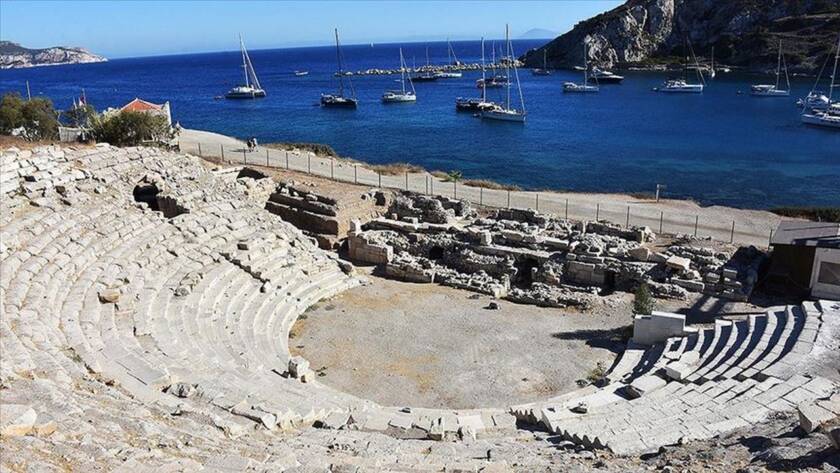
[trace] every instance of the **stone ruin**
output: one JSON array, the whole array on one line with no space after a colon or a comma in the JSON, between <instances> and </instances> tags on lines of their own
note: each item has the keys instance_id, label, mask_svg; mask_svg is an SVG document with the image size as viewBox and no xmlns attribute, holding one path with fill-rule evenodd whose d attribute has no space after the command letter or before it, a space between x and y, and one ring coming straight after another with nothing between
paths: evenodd
<instances>
[{"instance_id":1,"label":"stone ruin","mask_svg":"<svg viewBox=\"0 0 840 473\"><path fill-rule=\"evenodd\" d=\"M586 308L597 299L595 295L616 290L632 291L641 283L647 284L656 297L683 299L690 293L700 293L736 301L747 301L755 284L759 268L767 256L757 248L718 249L684 236L661 246L655 234L647 227L626 228L606 222L575 222L525 209L499 209L481 217L467 202L447 198L405 193L394 199L385 217L376 218L362 225L357 221L348 235L348 255L352 260L379 265L388 276L407 281L444 284L518 302L554 307L578 306Z\"/></svg>"},{"instance_id":2,"label":"stone ruin","mask_svg":"<svg viewBox=\"0 0 840 473\"><path fill-rule=\"evenodd\" d=\"M811 373L820 347L832 346L826 322L840 317L840 304L823 301L775 307L738 321L720 320L710 327L647 346L630 345L607 372L603 381L534 404L453 410L379 405L323 385L305 359L290 355L288 334L293 323L308 306L360 283L350 264L318 248L316 240L264 208L277 185L270 179L236 169L212 168L196 157L149 148L96 147L9 148L0 152L0 354L0 468L4 471L102 470L122 472L166 471L401 472L456 471L480 472L591 471L607 466L624 472L638 469L638 456L664 447L725 435L797 411L804 430L832 429L840 410L837 383ZM534 287L546 287L545 304L567 304L588 285L596 288L616 273L615 286L635 280L621 275L623 266L639 267L641 274L663 271L671 280L656 283L687 290L672 280L703 280L703 291L742 291L747 288L749 264L725 271L735 255L700 254L672 246L651 250L653 235L645 229L624 229L600 223L575 224L526 211L503 210L481 219L464 203L413 196L392 206L394 216L351 228L350 253L416 277L515 298L517 289L537 299ZM571 262L590 265L568 270Z\"/></svg>"}]
</instances>

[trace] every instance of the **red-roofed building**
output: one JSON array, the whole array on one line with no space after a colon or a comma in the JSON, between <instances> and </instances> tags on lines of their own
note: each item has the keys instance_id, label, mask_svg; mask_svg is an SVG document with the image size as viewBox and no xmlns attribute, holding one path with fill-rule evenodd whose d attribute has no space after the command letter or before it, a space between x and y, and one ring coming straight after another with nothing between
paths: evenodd
<instances>
[{"instance_id":1,"label":"red-roofed building","mask_svg":"<svg viewBox=\"0 0 840 473\"><path fill-rule=\"evenodd\" d=\"M119 111L126 111L141 112L153 114L158 114L166 117L168 123L171 127L172 122L169 102L168 101L161 105L152 103L138 98L136 98L122 107Z\"/></svg>"}]
</instances>

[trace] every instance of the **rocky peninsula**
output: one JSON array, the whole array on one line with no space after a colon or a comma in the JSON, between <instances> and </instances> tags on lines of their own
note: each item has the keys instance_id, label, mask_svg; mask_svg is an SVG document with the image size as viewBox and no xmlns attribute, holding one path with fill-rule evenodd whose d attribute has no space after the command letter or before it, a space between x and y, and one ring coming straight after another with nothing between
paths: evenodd
<instances>
[{"instance_id":1,"label":"rocky peninsula","mask_svg":"<svg viewBox=\"0 0 840 473\"><path fill-rule=\"evenodd\" d=\"M83 48L58 46L40 49L30 49L10 41L0 41L0 69L8 69L67 64L75 64L105 62L107 58L92 53Z\"/></svg>"},{"instance_id":2,"label":"rocky peninsula","mask_svg":"<svg viewBox=\"0 0 840 473\"><path fill-rule=\"evenodd\" d=\"M590 62L605 67L653 67L679 63L686 54L686 39L701 60L709 60L714 47L715 62L755 71L774 69L779 39L783 41L788 64L792 72L811 74L816 72L823 63L840 28L840 3L834 1L806 0L795 2L776 0L757 2L749 0L629 0L619 7L579 23L571 30L539 48L529 51L522 58L529 67L541 67L546 48L549 66L560 68L583 65L584 43L588 49Z\"/></svg>"}]
</instances>

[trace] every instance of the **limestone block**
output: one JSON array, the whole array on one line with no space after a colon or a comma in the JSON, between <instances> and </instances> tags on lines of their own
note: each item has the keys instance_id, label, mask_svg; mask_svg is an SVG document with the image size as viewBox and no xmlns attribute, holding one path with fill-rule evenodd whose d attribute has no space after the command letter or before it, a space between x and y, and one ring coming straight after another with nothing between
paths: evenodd
<instances>
[{"instance_id":1,"label":"limestone block","mask_svg":"<svg viewBox=\"0 0 840 473\"><path fill-rule=\"evenodd\" d=\"M289 362L288 369L290 376L298 379L303 377L308 374L310 370L309 363L307 360L300 356L296 356L291 358Z\"/></svg>"},{"instance_id":2,"label":"limestone block","mask_svg":"<svg viewBox=\"0 0 840 473\"><path fill-rule=\"evenodd\" d=\"M107 288L99 291L98 295L100 302L105 303L114 303L118 301L121 295L119 289L115 288Z\"/></svg>"},{"instance_id":3,"label":"limestone block","mask_svg":"<svg viewBox=\"0 0 840 473\"><path fill-rule=\"evenodd\" d=\"M688 271L690 268L691 260L687 258L676 256L672 256L666 260L665 263L667 267L674 269L678 271Z\"/></svg>"},{"instance_id":4,"label":"limestone block","mask_svg":"<svg viewBox=\"0 0 840 473\"><path fill-rule=\"evenodd\" d=\"M736 269L730 268L723 268L722 273L723 277L727 279L734 280L736 280L738 276L738 272Z\"/></svg>"},{"instance_id":5,"label":"limestone block","mask_svg":"<svg viewBox=\"0 0 840 473\"><path fill-rule=\"evenodd\" d=\"M445 436L445 419L442 417L433 420L428 436L429 440L443 440Z\"/></svg>"},{"instance_id":6,"label":"limestone block","mask_svg":"<svg viewBox=\"0 0 840 473\"><path fill-rule=\"evenodd\" d=\"M633 341L643 345L649 345L663 342L672 337L685 335L685 316L681 314L675 314L655 311L650 315L639 315L635 316L634 320Z\"/></svg>"},{"instance_id":7,"label":"limestone block","mask_svg":"<svg viewBox=\"0 0 840 473\"><path fill-rule=\"evenodd\" d=\"M649 248L643 247L637 247L629 250L628 254L632 259L643 262L647 262L652 256L652 252Z\"/></svg>"},{"instance_id":8,"label":"limestone block","mask_svg":"<svg viewBox=\"0 0 840 473\"><path fill-rule=\"evenodd\" d=\"M37 419L37 413L29 405L17 404L0 404L0 436L5 437L14 437L27 435L33 428Z\"/></svg>"},{"instance_id":9,"label":"limestone block","mask_svg":"<svg viewBox=\"0 0 840 473\"><path fill-rule=\"evenodd\" d=\"M805 402L798 405L797 409L799 417L800 426L805 432L810 433L818 429L822 424L832 420L836 417L834 413L819 406L812 402Z\"/></svg>"},{"instance_id":10,"label":"limestone block","mask_svg":"<svg viewBox=\"0 0 840 473\"><path fill-rule=\"evenodd\" d=\"M634 380L631 384L627 386L627 392L628 396L634 399L649 393L666 385L667 381L656 375L645 375Z\"/></svg>"}]
</instances>

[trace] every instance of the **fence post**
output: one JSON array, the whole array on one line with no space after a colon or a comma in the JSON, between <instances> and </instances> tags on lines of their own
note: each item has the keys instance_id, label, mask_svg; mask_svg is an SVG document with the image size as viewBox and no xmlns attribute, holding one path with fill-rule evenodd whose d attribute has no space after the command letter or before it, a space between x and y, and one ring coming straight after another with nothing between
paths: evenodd
<instances>
[{"instance_id":1,"label":"fence post","mask_svg":"<svg viewBox=\"0 0 840 473\"><path fill-rule=\"evenodd\" d=\"M289 154L287 150L286 149L285 153L286 169L288 170L290 169L289 158Z\"/></svg>"},{"instance_id":2,"label":"fence post","mask_svg":"<svg viewBox=\"0 0 840 473\"><path fill-rule=\"evenodd\" d=\"M331 163L331 179L334 180L335 180L334 173L334 158L331 158L330 165Z\"/></svg>"},{"instance_id":3,"label":"fence post","mask_svg":"<svg viewBox=\"0 0 840 473\"><path fill-rule=\"evenodd\" d=\"M269 149L267 147L266 150L266 166L269 167L270 167L269 153Z\"/></svg>"},{"instance_id":4,"label":"fence post","mask_svg":"<svg viewBox=\"0 0 840 473\"><path fill-rule=\"evenodd\" d=\"M539 212L539 195L538 191L535 195L536 201L536 211Z\"/></svg>"},{"instance_id":5,"label":"fence post","mask_svg":"<svg viewBox=\"0 0 840 473\"><path fill-rule=\"evenodd\" d=\"M768 247L768 248L772 245L773 229L771 228L769 232Z\"/></svg>"},{"instance_id":6,"label":"fence post","mask_svg":"<svg viewBox=\"0 0 840 473\"><path fill-rule=\"evenodd\" d=\"M663 225L664 215L664 211L660 211L660 219L659 232L660 234L663 233Z\"/></svg>"},{"instance_id":7,"label":"fence post","mask_svg":"<svg viewBox=\"0 0 840 473\"><path fill-rule=\"evenodd\" d=\"M630 207L628 204L627 209L626 223L625 228L629 228L630 212Z\"/></svg>"},{"instance_id":8,"label":"fence post","mask_svg":"<svg viewBox=\"0 0 840 473\"><path fill-rule=\"evenodd\" d=\"M600 203L596 203L596 222L599 221L600 207Z\"/></svg>"},{"instance_id":9,"label":"fence post","mask_svg":"<svg viewBox=\"0 0 840 473\"><path fill-rule=\"evenodd\" d=\"M243 160L246 165L247 163L247 157L246 152L243 148Z\"/></svg>"},{"instance_id":10,"label":"fence post","mask_svg":"<svg viewBox=\"0 0 840 473\"><path fill-rule=\"evenodd\" d=\"M406 171L405 174L405 190L407 191L409 190L408 175L408 171Z\"/></svg>"},{"instance_id":11,"label":"fence post","mask_svg":"<svg viewBox=\"0 0 840 473\"><path fill-rule=\"evenodd\" d=\"M358 180L357 176L358 170L358 165L354 165L354 183L357 184L358 184Z\"/></svg>"},{"instance_id":12,"label":"fence post","mask_svg":"<svg viewBox=\"0 0 840 473\"><path fill-rule=\"evenodd\" d=\"M694 236L697 237L698 228L699 220L699 215L696 215L695 222Z\"/></svg>"},{"instance_id":13,"label":"fence post","mask_svg":"<svg viewBox=\"0 0 840 473\"><path fill-rule=\"evenodd\" d=\"M568 211L569 205L568 198L566 198L565 201L565 218L567 221L569 217L569 213Z\"/></svg>"},{"instance_id":14,"label":"fence post","mask_svg":"<svg viewBox=\"0 0 840 473\"><path fill-rule=\"evenodd\" d=\"M425 192L427 196L429 193L429 176L427 175L425 175Z\"/></svg>"},{"instance_id":15,"label":"fence post","mask_svg":"<svg viewBox=\"0 0 840 473\"><path fill-rule=\"evenodd\" d=\"M311 174L311 154L308 154L308 173Z\"/></svg>"},{"instance_id":16,"label":"fence post","mask_svg":"<svg viewBox=\"0 0 840 473\"><path fill-rule=\"evenodd\" d=\"M734 241L735 221L733 219L731 230L730 241L730 243L733 243Z\"/></svg>"},{"instance_id":17,"label":"fence post","mask_svg":"<svg viewBox=\"0 0 840 473\"><path fill-rule=\"evenodd\" d=\"M382 186L382 178L381 171L377 171L378 177L378 186L381 190Z\"/></svg>"},{"instance_id":18,"label":"fence post","mask_svg":"<svg viewBox=\"0 0 840 473\"><path fill-rule=\"evenodd\" d=\"M453 181L453 198L456 199L457 199L457 179Z\"/></svg>"},{"instance_id":19,"label":"fence post","mask_svg":"<svg viewBox=\"0 0 840 473\"><path fill-rule=\"evenodd\" d=\"M434 195L434 178L433 176L429 178L431 192L429 193L432 195Z\"/></svg>"},{"instance_id":20,"label":"fence post","mask_svg":"<svg viewBox=\"0 0 840 473\"><path fill-rule=\"evenodd\" d=\"M480 200L479 204L482 205L483 205L483 187L480 187Z\"/></svg>"},{"instance_id":21,"label":"fence post","mask_svg":"<svg viewBox=\"0 0 840 473\"><path fill-rule=\"evenodd\" d=\"M511 207L511 191L509 190L507 190L507 208L510 209Z\"/></svg>"},{"instance_id":22,"label":"fence post","mask_svg":"<svg viewBox=\"0 0 840 473\"><path fill-rule=\"evenodd\" d=\"M199 141L198 146L198 154L201 158L202 157L201 144Z\"/></svg>"},{"instance_id":23,"label":"fence post","mask_svg":"<svg viewBox=\"0 0 840 473\"><path fill-rule=\"evenodd\" d=\"M224 153L224 148L222 144L220 144L221 156L222 161L224 161L225 158Z\"/></svg>"}]
</instances>

